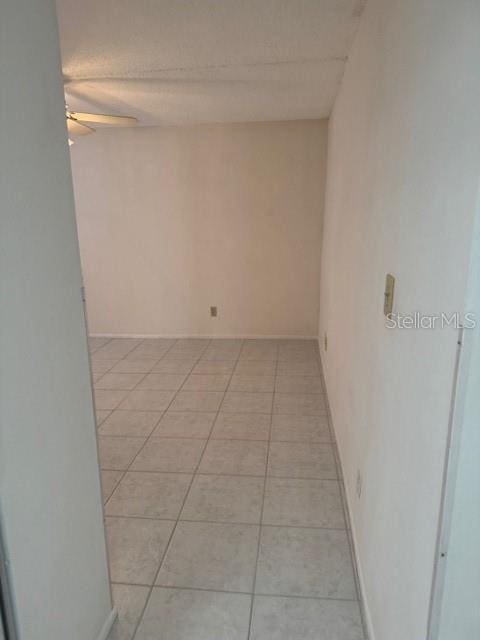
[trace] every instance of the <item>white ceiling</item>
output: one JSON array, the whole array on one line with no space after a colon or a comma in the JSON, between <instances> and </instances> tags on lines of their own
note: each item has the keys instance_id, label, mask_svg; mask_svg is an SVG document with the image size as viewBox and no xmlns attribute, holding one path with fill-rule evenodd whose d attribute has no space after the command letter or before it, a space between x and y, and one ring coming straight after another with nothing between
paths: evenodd
<instances>
[{"instance_id":1,"label":"white ceiling","mask_svg":"<svg viewBox=\"0 0 480 640\"><path fill-rule=\"evenodd\" d=\"M57 0L63 67L66 83L67 102L72 109L98 111L136 116L143 125L165 124L171 125L213 122L229 122L320 118L329 116L342 77L345 61L354 36L365 0Z\"/></svg>"}]
</instances>

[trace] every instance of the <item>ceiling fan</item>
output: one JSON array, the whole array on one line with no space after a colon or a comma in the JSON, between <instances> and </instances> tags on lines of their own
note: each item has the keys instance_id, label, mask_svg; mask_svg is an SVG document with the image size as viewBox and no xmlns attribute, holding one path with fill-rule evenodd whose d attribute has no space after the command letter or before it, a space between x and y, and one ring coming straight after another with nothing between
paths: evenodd
<instances>
[{"instance_id":1,"label":"ceiling fan","mask_svg":"<svg viewBox=\"0 0 480 640\"><path fill-rule=\"evenodd\" d=\"M137 118L130 116L123 116L91 113L87 112L78 112L70 110L66 104L66 116L67 128L69 136L69 146L74 143L70 136L81 136L90 134L96 131L94 128L85 124L84 122L127 127L136 125L138 121Z\"/></svg>"}]
</instances>

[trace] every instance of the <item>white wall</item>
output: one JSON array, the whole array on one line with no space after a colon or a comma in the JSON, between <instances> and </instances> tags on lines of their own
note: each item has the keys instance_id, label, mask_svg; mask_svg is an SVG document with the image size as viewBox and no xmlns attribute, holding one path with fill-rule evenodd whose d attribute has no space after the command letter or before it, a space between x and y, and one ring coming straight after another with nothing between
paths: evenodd
<instances>
[{"instance_id":1,"label":"white wall","mask_svg":"<svg viewBox=\"0 0 480 640\"><path fill-rule=\"evenodd\" d=\"M473 218L480 165L480 86L479 3L474 0L369 0L349 61L329 127L329 152L321 275L320 339L328 331L328 351L322 354L333 418L344 470L372 636L378 640L425 639L457 334L454 330L387 330L382 313L385 273L390 272L396 276L395 309L396 313L463 311ZM364 476L360 500L355 493L357 470Z\"/></svg>"},{"instance_id":2,"label":"white wall","mask_svg":"<svg viewBox=\"0 0 480 640\"><path fill-rule=\"evenodd\" d=\"M93 412L84 321L80 289L81 279L65 121L54 3L50 1L4 0L1 6L0 35L1 129L0 162L1 195L0 412L0 522L5 542L20 640L96 640L111 611Z\"/></svg>"},{"instance_id":3,"label":"white wall","mask_svg":"<svg viewBox=\"0 0 480 640\"><path fill-rule=\"evenodd\" d=\"M71 150L82 263L86 286L90 329L92 333L184 335L316 335L318 322L320 247L327 137L327 121L303 121L299 122L214 125L178 128L144 128L100 131L77 142ZM209 318L210 306L218 306L218 318Z\"/></svg>"}]
</instances>

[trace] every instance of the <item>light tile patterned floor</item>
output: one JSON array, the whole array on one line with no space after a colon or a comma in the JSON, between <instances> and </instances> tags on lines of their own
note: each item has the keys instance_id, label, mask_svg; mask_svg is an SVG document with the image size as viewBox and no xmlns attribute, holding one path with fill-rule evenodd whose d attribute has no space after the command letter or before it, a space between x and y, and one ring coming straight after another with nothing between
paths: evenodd
<instances>
[{"instance_id":1,"label":"light tile patterned floor","mask_svg":"<svg viewBox=\"0 0 480 640\"><path fill-rule=\"evenodd\" d=\"M331 433L316 342L299 340L118 339L90 338L94 375L99 443L113 594L119 617L108 640L364 640L339 467Z\"/></svg>"}]
</instances>

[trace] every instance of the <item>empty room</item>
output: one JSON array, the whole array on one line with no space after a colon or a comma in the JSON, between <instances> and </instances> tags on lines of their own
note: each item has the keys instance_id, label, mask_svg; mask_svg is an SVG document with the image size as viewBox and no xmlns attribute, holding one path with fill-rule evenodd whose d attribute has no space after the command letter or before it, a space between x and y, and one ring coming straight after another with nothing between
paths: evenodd
<instances>
[{"instance_id":1,"label":"empty room","mask_svg":"<svg viewBox=\"0 0 480 640\"><path fill-rule=\"evenodd\" d=\"M0 640L474 640L480 637L480 405L477 392L480 381L480 5L477 0L115 0L0 0L1 260L0 349Z\"/></svg>"}]
</instances>

